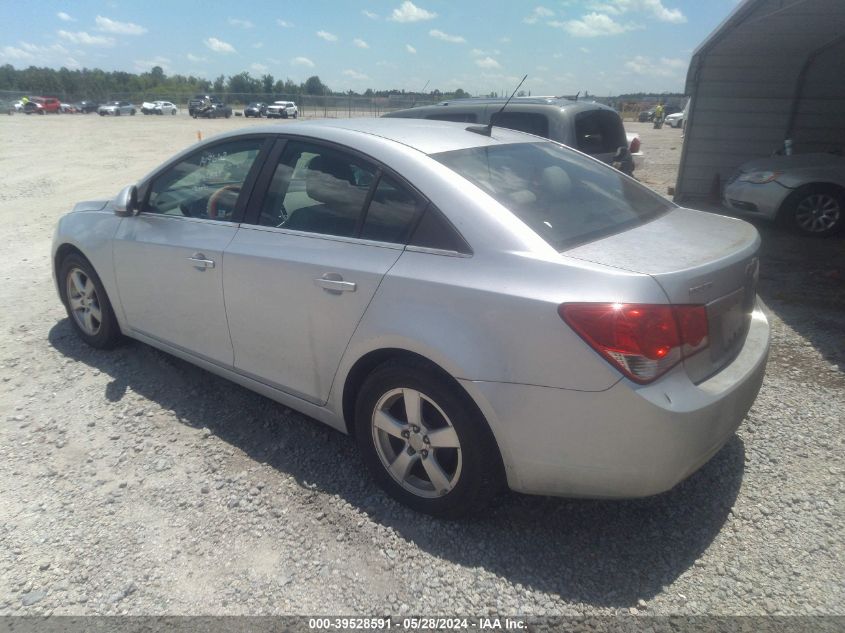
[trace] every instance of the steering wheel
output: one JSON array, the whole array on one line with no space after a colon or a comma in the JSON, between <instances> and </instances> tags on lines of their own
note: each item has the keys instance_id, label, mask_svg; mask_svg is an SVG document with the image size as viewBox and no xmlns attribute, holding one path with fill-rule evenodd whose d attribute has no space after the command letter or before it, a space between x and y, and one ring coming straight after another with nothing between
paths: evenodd
<instances>
[{"instance_id":1,"label":"steering wheel","mask_svg":"<svg viewBox=\"0 0 845 633\"><path fill-rule=\"evenodd\" d=\"M237 193L240 191L240 184L236 185L227 185L222 187L217 190L210 196L207 207L207 216L211 219L216 219L218 215L218 206L220 199L225 192L230 191Z\"/></svg>"}]
</instances>

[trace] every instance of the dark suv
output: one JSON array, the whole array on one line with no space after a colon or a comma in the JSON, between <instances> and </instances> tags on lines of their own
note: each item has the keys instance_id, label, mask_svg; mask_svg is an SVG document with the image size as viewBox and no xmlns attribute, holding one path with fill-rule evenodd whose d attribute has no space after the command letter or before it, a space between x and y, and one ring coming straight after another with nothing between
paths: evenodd
<instances>
[{"instance_id":1,"label":"dark suv","mask_svg":"<svg viewBox=\"0 0 845 633\"><path fill-rule=\"evenodd\" d=\"M229 118L232 114L232 110L230 106L226 105L218 97L211 95L197 95L189 100L188 105L189 115L195 118L199 116L210 118L224 117ZM203 101L207 98L211 101L212 107L210 111L203 113Z\"/></svg>"},{"instance_id":2,"label":"dark suv","mask_svg":"<svg viewBox=\"0 0 845 633\"><path fill-rule=\"evenodd\" d=\"M391 112L382 116L441 120L484 125L490 124L529 133L562 143L617 167L629 175L633 173L634 165L621 116L611 108L598 103L577 101L556 97L518 97L511 100L504 111L500 112L507 99L482 99L476 98L445 101L435 105L419 107Z\"/></svg>"}]
</instances>

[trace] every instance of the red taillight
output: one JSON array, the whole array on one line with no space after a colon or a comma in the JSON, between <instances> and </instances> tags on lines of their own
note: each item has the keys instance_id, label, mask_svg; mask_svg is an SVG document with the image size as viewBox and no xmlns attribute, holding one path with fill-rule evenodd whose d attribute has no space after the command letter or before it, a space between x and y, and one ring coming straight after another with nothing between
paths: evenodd
<instances>
[{"instance_id":1,"label":"red taillight","mask_svg":"<svg viewBox=\"0 0 845 633\"><path fill-rule=\"evenodd\" d=\"M631 141L629 149L632 154L636 154L640 151L641 143L639 137L633 137L635 138Z\"/></svg>"},{"instance_id":2,"label":"red taillight","mask_svg":"<svg viewBox=\"0 0 845 633\"><path fill-rule=\"evenodd\" d=\"M708 325L706 309L703 305L668 305L601 303L567 303L559 306L558 311L563 320L579 334L587 343L632 380L643 383L652 381L666 372L683 359L706 347L708 342Z\"/></svg>"}]
</instances>

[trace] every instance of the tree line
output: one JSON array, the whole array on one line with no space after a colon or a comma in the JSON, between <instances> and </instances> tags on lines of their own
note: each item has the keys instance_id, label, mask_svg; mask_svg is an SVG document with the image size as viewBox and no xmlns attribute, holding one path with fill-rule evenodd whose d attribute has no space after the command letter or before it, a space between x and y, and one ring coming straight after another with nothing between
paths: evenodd
<instances>
[{"instance_id":1,"label":"tree line","mask_svg":"<svg viewBox=\"0 0 845 633\"><path fill-rule=\"evenodd\" d=\"M32 66L18 70L9 64L0 66L0 90L23 92L31 95L54 96L65 98L102 100L116 94L160 95L175 99L198 93L226 93L249 95L256 99L273 95L318 95L380 97L388 97L392 95L414 95L403 90L374 90L369 88L361 94L353 91L334 92L315 75L300 83L295 82L289 78L277 79L270 73L255 78L245 71L228 77L221 74L212 81L190 75L166 75L161 66L154 66L149 72L135 73L86 68L73 70L63 67L59 69ZM461 89L443 94L438 90L431 91L427 96L457 98L471 96Z\"/></svg>"}]
</instances>

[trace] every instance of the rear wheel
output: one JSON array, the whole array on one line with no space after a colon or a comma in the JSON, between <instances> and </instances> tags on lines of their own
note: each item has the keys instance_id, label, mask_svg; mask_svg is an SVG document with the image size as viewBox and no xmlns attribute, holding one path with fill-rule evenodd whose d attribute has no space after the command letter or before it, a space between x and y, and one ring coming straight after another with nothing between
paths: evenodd
<instances>
[{"instance_id":1,"label":"rear wheel","mask_svg":"<svg viewBox=\"0 0 845 633\"><path fill-rule=\"evenodd\" d=\"M788 197L782 207L779 218L793 229L803 234L818 237L826 237L840 232L845 224L845 191L835 186L818 184L802 187Z\"/></svg>"},{"instance_id":2,"label":"rear wheel","mask_svg":"<svg viewBox=\"0 0 845 633\"><path fill-rule=\"evenodd\" d=\"M414 510L436 516L454 518L480 511L501 490L503 479L500 457L495 441L480 413L464 392L444 376L422 363L403 363L388 361L374 370L362 385L356 404L356 438L364 460L374 479L388 494Z\"/></svg>"},{"instance_id":3,"label":"rear wheel","mask_svg":"<svg viewBox=\"0 0 845 633\"><path fill-rule=\"evenodd\" d=\"M60 285L60 294L73 327L79 337L93 347L103 349L114 347L121 340L121 333L111 305L101 281L91 265L85 258L75 252L64 258L59 266L58 277Z\"/></svg>"}]
</instances>

